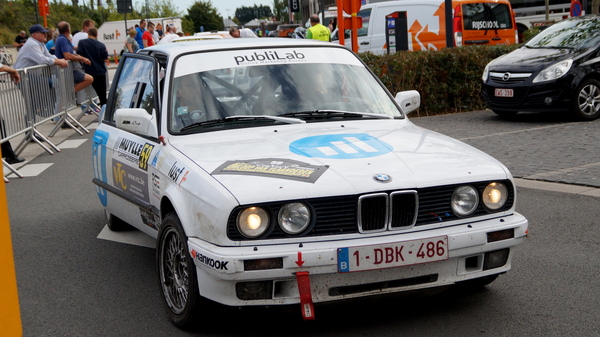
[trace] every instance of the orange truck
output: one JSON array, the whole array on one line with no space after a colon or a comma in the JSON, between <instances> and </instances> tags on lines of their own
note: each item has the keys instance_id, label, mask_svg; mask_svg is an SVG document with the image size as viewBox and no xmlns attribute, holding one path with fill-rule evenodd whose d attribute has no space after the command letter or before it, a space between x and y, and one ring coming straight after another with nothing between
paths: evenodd
<instances>
[{"instance_id":1,"label":"orange truck","mask_svg":"<svg viewBox=\"0 0 600 337\"><path fill-rule=\"evenodd\" d=\"M395 0L379 2L363 5L357 15L362 18L362 28L358 29L358 36L359 52L369 51L379 55L387 52L386 39L386 16L396 12L406 12L408 39L408 50L416 51L421 50L437 50L446 47L446 31L445 0ZM453 35L456 46L471 45L483 45L510 44L517 43L518 33L514 15L510 2L506 0L452 0ZM351 47L350 31L346 30L346 46ZM337 30L332 33L334 42L338 40Z\"/></svg>"}]
</instances>

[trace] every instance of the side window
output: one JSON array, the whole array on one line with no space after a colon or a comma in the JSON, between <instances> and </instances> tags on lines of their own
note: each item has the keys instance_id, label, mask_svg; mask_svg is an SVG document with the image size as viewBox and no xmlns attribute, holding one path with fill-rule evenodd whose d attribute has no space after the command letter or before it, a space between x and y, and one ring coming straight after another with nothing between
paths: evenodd
<instances>
[{"instance_id":1,"label":"side window","mask_svg":"<svg viewBox=\"0 0 600 337\"><path fill-rule=\"evenodd\" d=\"M106 114L106 119L113 122L114 113L117 109L130 108L144 108L149 114L153 114L155 91L153 77L153 63L147 60L132 58L127 58L123 61L125 63L118 79L117 88L115 94L113 108L110 114Z\"/></svg>"},{"instance_id":2,"label":"side window","mask_svg":"<svg viewBox=\"0 0 600 337\"><path fill-rule=\"evenodd\" d=\"M358 36L367 36L368 34L369 24L371 13L371 9L366 9L364 10L359 12L357 15L362 18L362 28L358 28Z\"/></svg>"}]
</instances>

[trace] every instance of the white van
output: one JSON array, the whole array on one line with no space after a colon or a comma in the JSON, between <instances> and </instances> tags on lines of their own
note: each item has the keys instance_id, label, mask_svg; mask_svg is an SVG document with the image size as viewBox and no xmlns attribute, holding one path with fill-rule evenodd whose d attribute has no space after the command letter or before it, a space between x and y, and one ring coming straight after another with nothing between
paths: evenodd
<instances>
[{"instance_id":1,"label":"white van","mask_svg":"<svg viewBox=\"0 0 600 337\"><path fill-rule=\"evenodd\" d=\"M127 28L133 27L137 24L139 24L140 19L133 19L125 21L108 21L103 23L98 29L98 40L106 45L109 55L113 55L115 53L118 55L124 47L124 44L127 38ZM182 20L179 18L152 18L146 20L155 24L161 23L164 31L167 24L171 24L176 27L178 32L182 31Z\"/></svg>"},{"instance_id":2,"label":"white van","mask_svg":"<svg viewBox=\"0 0 600 337\"><path fill-rule=\"evenodd\" d=\"M395 12L407 12L408 49L412 51L423 50L438 50L446 47L445 22L445 0L394 0L374 3L363 5L357 15L362 17L362 28L358 29L358 36L359 52L369 51L376 54L382 54L387 52L386 39L386 16ZM509 0L453 0L453 33L456 46L475 44L511 44L518 40L515 20ZM345 46L351 47L350 31L346 30L346 37ZM332 35L334 41L339 43L336 29Z\"/></svg>"}]
</instances>

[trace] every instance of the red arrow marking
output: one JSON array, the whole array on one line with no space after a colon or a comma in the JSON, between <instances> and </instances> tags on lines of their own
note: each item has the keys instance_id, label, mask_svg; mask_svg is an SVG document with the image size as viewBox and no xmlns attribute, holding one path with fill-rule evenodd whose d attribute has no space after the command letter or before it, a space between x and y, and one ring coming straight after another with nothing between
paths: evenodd
<instances>
[{"instance_id":1,"label":"red arrow marking","mask_svg":"<svg viewBox=\"0 0 600 337\"><path fill-rule=\"evenodd\" d=\"M300 252L298 252L298 259L295 263L300 267L304 264L305 261L302 260L302 253Z\"/></svg>"}]
</instances>

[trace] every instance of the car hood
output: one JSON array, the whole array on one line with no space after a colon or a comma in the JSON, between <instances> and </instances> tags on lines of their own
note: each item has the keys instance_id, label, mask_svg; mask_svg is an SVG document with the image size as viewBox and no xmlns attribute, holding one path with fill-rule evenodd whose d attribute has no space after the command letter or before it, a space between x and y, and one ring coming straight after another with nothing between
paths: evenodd
<instances>
[{"instance_id":1,"label":"car hood","mask_svg":"<svg viewBox=\"0 0 600 337\"><path fill-rule=\"evenodd\" d=\"M533 72L542 70L551 65L560 61L572 58L576 58L586 53L588 49L583 49L576 50L564 48L529 48L524 46L494 60L490 65L490 71L495 71L504 72L508 71L515 72Z\"/></svg>"},{"instance_id":2,"label":"car hood","mask_svg":"<svg viewBox=\"0 0 600 337\"><path fill-rule=\"evenodd\" d=\"M493 179L505 179L510 175L505 167L496 160L473 147L435 132L418 127L406 120L380 120L342 123L336 122L285 125L278 127L264 127L212 132L170 138L169 143L211 175L233 194L240 204L340 195L349 195L369 192L416 188Z\"/></svg>"}]
</instances>

